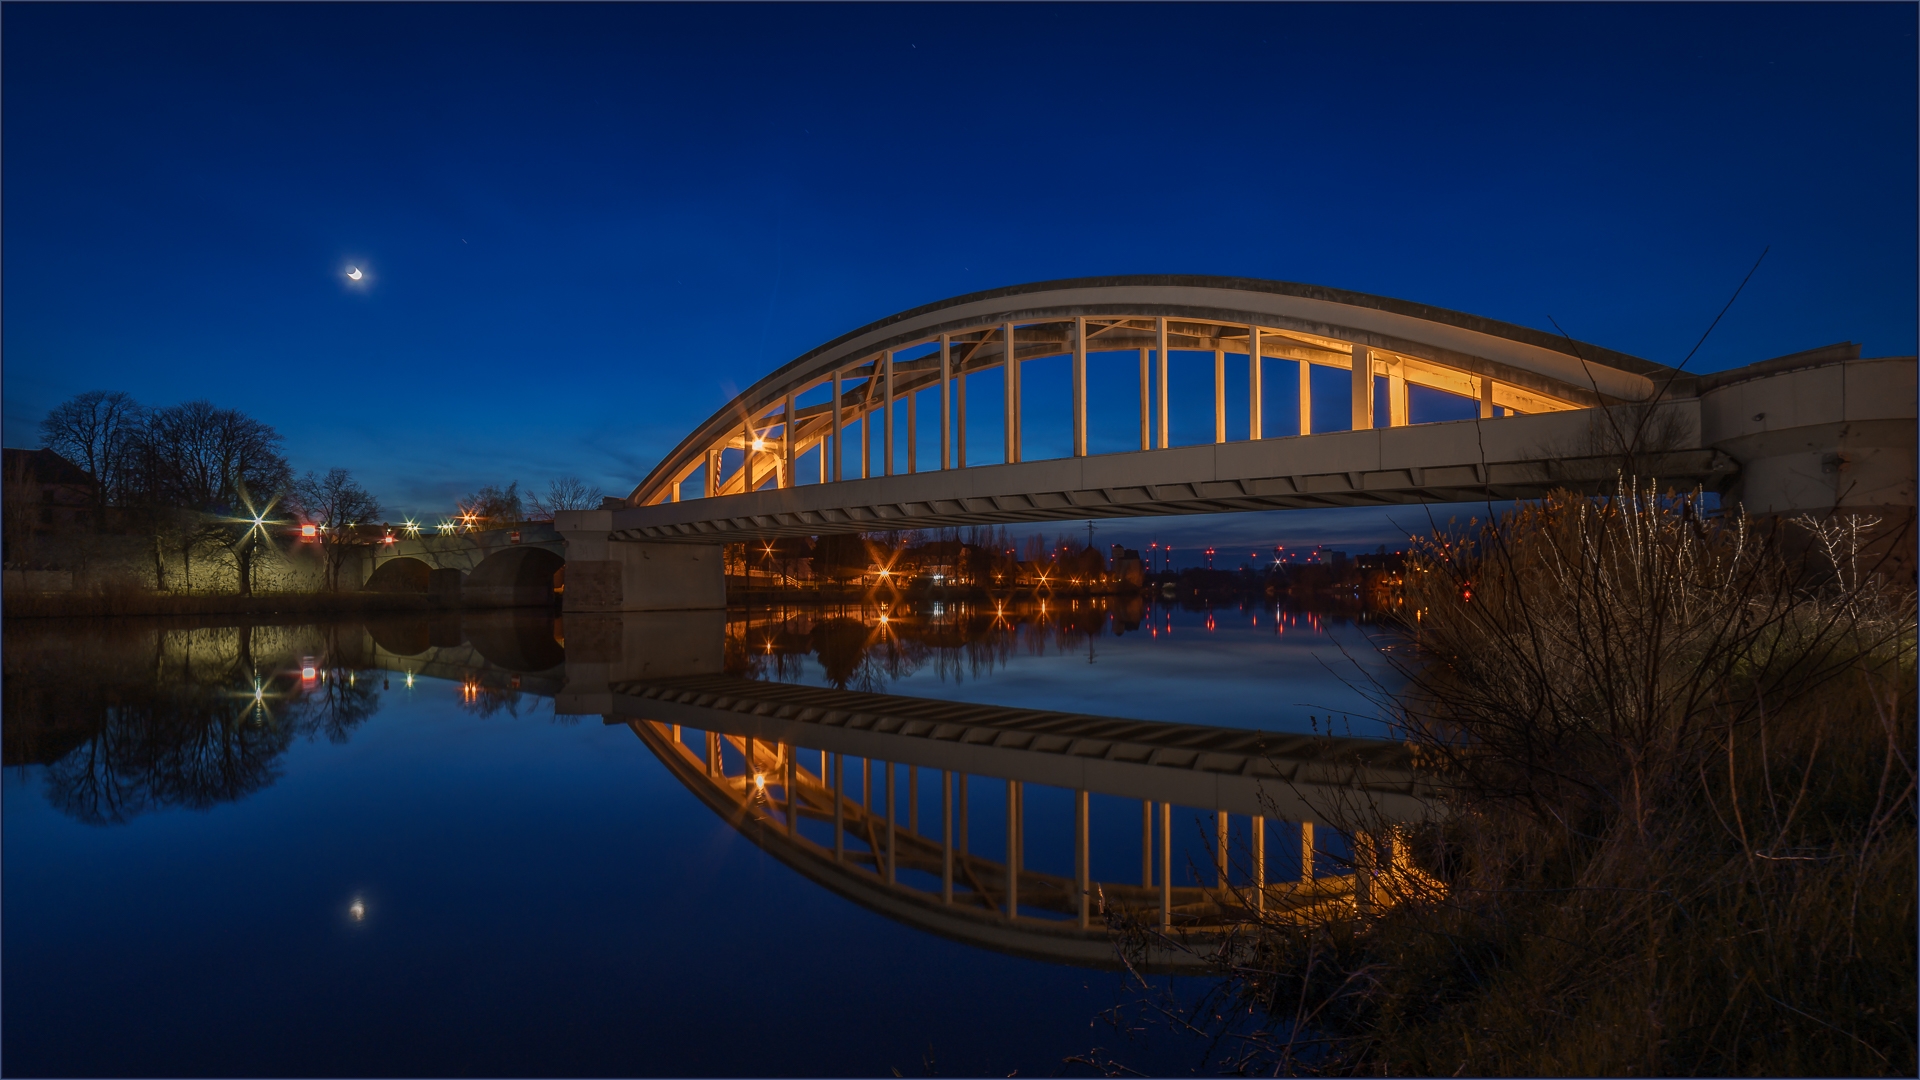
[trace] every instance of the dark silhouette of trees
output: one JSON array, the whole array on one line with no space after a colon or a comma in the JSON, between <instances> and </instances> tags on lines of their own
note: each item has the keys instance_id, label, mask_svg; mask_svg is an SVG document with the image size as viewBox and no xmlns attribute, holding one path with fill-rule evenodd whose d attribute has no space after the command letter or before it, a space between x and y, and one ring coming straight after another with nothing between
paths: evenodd
<instances>
[{"instance_id":1,"label":"dark silhouette of trees","mask_svg":"<svg viewBox=\"0 0 1920 1080\"><path fill-rule=\"evenodd\" d=\"M255 555L271 538L263 525L292 484L292 472L281 450L282 438L272 427L241 412L198 400L160 408L146 408L122 392L88 391L55 407L40 424L47 445L95 478L94 527L106 527L109 506L115 509L117 526L134 530L151 541L156 587L168 589L166 561L169 552L180 555L189 588L194 553L211 546L232 560L242 595L252 594Z\"/></svg>"},{"instance_id":2,"label":"dark silhouette of trees","mask_svg":"<svg viewBox=\"0 0 1920 1080\"><path fill-rule=\"evenodd\" d=\"M267 656L257 655L253 639L265 631L246 626L186 632L203 636L182 646L175 631L140 630L103 633L66 627L8 632L3 689L8 764L44 764L47 799L60 811L87 824L112 825L167 808L204 809L245 798L278 780L283 755L301 738L342 743L379 708L379 679L348 666L339 627L328 627L320 652L323 677L304 683L292 667L285 640Z\"/></svg>"},{"instance_id":3,"label":"dark silhouette of trees","mask_svg":"<svg viewBox=\"0 0 1920 1080\"><path fill-rule=\"evenodd\" d=\"M487 485L459 501L462 523L474 528L489 526L497 527L526 520L525 506L516 481L503 488L496 485Z\"/></svg>"},{"instance_id":4,"label":"dark silhouette of trees","mask_svg":"<svg viewBox=\"0 0 1920 1080\"><path fill-rule=\"evenodd\" d=\"M857 578L866 572L874 560L873 547L863 535L851 533L823 535L815 541L812 552L812 565L816 574L841 582Z\"/></svg>"},{"instance_id":5,"label":"dark silhouette of trees","mask_svg":"<svg viewBox=\"0 0 1920 1080\"><path fill-rule=\"evenodd\" d=\"M290 505L305 523L317 526L317 538L325 561L327 588L337 592L339 571L352 550L368 541L357 527L366 525L381 512L378 501L344 469L334 468L323 476L310 472L291 486Z\"/></svg>"},{"instance_id":6,"label":"dark silhouette of trees","mask_svg":"<svg viewBox=\"0 0 1920 1080\"><path fill-rule=\"evenodd\" d=\"M96 530L104 529L108 504L120 495L130 457L130 449L145 424L146 413L127 393L96 390L83 393L54 408L40 424L44 445L85 470L95 480L93 524Z\"/></svg>"},{"instance_id":7,"label":"dark silhouette of trees","mask_svg":"<svg viewBox=\"0 0 1920 1080\"><path fill-rule=\"evenodd\" d=\"M532 494L528 496L532 509L531 520L551 520L557 511L599 509L603 496L599 488L586 485L577 476L567 475L551 481L545 495Z\"/></svg>"},{"instance_id":8,"label":"dark silhouette of trees","mask_svg":"<svg viewBox=\"0 0 1920 1080\"><path fill-rule=\"evenodd\" d=\"M210 546L225 552L234 562L241 595L251 595L254 555L271 538L262 524L291 485L292 471L280 452L281 436L270 426L237 411L200 400L148 411L128 442L124 477L125 499L155 544L157 584L165 588L162 553L169 545L180 552L191 587L191 558L196 549Z\"/></svg>"}]
</instances>

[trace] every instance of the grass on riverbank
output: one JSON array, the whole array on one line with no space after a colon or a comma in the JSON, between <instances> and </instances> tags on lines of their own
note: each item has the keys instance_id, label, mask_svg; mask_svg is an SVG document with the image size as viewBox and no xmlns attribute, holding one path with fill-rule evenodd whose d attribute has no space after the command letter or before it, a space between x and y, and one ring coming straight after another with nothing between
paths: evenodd
<instances>
[{"instance_id":1,"label":"grass on riverbank","mask_svg":"<svg viewBox=\"0 0 1920 1080\"><path fill-rule=\"evenodd\" d=\"M1447 792L1442 811L1424 825L1398 826L1351 807L1333 824L1400 850L1445 890L1398 890L1391 872L1376 879L1389 904L1376 914L1305 927L1272 922L1254 930L1255 947L1182 1022L1223 1035L1213 1065L1226 1071L1400 1075L1913 1075L1916 1067L1915 607L1911 580L1874 574L1843 524L1763 527L1749 520L1703 518L1695 503L1628 491L1602 505L1569 495L1524 508L1458 542L1436 541L1411 560L1406 597L1423 658L1404 667L1412 688L1388 702Z\"/></svg>"}]
</instances>

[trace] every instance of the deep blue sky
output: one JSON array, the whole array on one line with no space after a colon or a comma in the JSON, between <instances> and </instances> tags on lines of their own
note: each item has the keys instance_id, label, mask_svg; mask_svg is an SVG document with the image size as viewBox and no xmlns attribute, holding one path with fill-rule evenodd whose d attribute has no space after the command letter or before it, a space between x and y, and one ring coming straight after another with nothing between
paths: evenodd
<instances>
[{"instance_id":1,"label":"deep blue sky","mask_svg":"<svg viewBox=\"0 0 1920 1080\"><path fill-rule=\"evenodd\" d=\"M1568 333L1657 361L1678 361L1766 246L1772 254L1692 366L1708 371L1845 339L1879 355L1915 352L1915 6L797 6L213 5L192 7L10 4L4 9L5 433L8 445L37 445L37 419L72 392L114 387L155 405L204 396L274 424L298 469L352 468L396 514L444 512L458 493L510 478L535 487L568 471L622 495L692 426L766 371L857 324L981 287L1081 275L1178 271L1285 279L1385 294ZM1354 539L1381 521L1373 511L1252 526L1260 534ZM1192 537L1241 527L1218 520L1159 529ZM350 261L373 275L364 291L343 287Z\"/></svg>"}]
</instances>

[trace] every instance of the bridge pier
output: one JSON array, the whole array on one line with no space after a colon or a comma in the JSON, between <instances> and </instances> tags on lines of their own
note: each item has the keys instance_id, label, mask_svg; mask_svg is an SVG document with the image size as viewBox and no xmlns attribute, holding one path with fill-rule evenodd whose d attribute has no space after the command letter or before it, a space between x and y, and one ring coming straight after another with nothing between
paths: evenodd
<instances>
[{"instance_id":1,"label":"bridge pier","mask_svg":"<svg viewBox=\"0 0 1920 1080\"><path fill-rule=\"evenodd\" d=\"M566 541L567 557L564 612L621 612L706 610L725 609L726 601L722 546L716 545L619 541L612 538L612 510L561 511L555 515L555 527Z\"/></svg>"},{"instance_id":2,"label":"bridge pier","mask_svg":"<svg viewBox=\"0 0 1920 1080\"><path fill-rule=\"evenodd\" d=\"M555 712L564 715L607 715L615 710L616 686L637 680L720 674L724 670L725 612L721 610L644 613L572 613L564 616L565 685L555 696Z\"/></svg>"},{"instance_id":3,"label":"bridge pier","mask_svg":"<svg viewBox=\"0 0 1920 1080\"><path fill-rule=\"evenodd\" d=\"M1741 469L1726 497L1755 515L1872 514L1896 521L1912 516L1916 501L1915 365L1912 358L1851 359L1848 348L1826 348L1702 377L1702 439L1740 462Z\"/></svg>"}]
</instances>

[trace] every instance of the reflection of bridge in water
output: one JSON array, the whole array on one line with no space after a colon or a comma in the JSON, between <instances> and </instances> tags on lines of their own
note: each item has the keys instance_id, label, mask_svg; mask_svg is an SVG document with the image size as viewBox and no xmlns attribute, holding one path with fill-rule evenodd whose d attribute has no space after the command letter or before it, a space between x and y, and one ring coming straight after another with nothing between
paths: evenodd
<instances>
[{"instance_id":1,"label":"reflection of bridge in water","mask_svg":"<svg viewBox=\"0 0 1920 1080\"><path fill-rule=\"evenodd\" d=\"M1164 970L1197 968L1213 943L1254 916L1310 918L1367 907L1379 874L1412 872L1391 836L1360 841L1325 826L1344 809L1371 820L1413 820L1425 813L1424 789L1405 744L1127 719L821 688L728 676L714 663L704 673L609 679L606 665L565 659L563 623L523 614L446 622L402 621L369 625L365 655L373 667L454 681L479 690L505 690L590 703L608 724L627 725L682 784L753 842L806 878L885 916L929 932L1005 952L1057 962L1099 966L1120 964L1106 916L1115 912L1202 945L1192 952L1160 948L1140 962ZM1140 875L1126 880L1092 877L1093 795L1139 801ZM1196 811L1212 819L1214 845L1192 885L1175 859L1174 828ZM1043 832L1072 839L1070 865L1041 867L1027 859L1028 839ZM1005 836L984 845L975 829L982 781L1004 808ZM1067 794L1071 815L1028 814L1028 792L1035 787ZM938 812L923 823L922 780L939 787ZM605 692L574 699L582 682L605 686Z\"/></svg>"},{"instance_id":2,"label":"reflection of bridge in water","mask_svg":"<svg viewBox=\"0 0 1920 1080\"><path fill-rule=\"evenodd\" d=\"M1059 962L1118 965L1104 915L1122 909L1161 928L1204 940L1246 922L1251 915L1314 917L1366 905L1369 892L1347 859L1316 851L1315 824L1344 806L1403 821L1425 810L1407 746L1374 740L1322 738L1080 715L699 676L620 684L607 723L626 723L689 789L761 847L809 879L891 918L968 943ZM1142 867L1139 882L1092 879L1090 797L1093 793L1140 799ZM1047 824L1073 833L1072 867L1048 872L1026 864L1026 786L1038 784L1072 793L1073 821ZM1177 887L1171 840L1176 807L1213 812L1216 842L1209 885ZM970 845L969 784L981 776L1004 784L1006 835L1001 859L982 857ZM918 785L923 769L940 773L938 833L921 830ZM1251 843L1236 861L1227 843L1231 816L1248 818ZM1197 956L1164 950L1146 959L1150 966L1194 965ZM1386 871L1403 863L1389 849Z\"/></svg>"}]
</instances>

